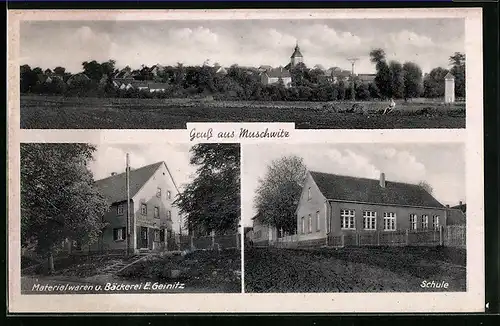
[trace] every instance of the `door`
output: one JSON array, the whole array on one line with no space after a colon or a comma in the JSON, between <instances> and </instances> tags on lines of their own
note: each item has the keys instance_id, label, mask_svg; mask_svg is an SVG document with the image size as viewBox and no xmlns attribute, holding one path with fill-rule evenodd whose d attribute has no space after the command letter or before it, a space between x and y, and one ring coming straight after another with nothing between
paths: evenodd
<instances>
[{"instance_id":1,"label":"door","mask_svg":"<svg viewBox=\"0 0 500 326\"><path fill-rule=\"evenodd\" d=\"M140 248L148 248L148 228L146 227L141 227L140 232L141 237L140 235L141 240L140 244Z\"/></svg>"}]
</instances>

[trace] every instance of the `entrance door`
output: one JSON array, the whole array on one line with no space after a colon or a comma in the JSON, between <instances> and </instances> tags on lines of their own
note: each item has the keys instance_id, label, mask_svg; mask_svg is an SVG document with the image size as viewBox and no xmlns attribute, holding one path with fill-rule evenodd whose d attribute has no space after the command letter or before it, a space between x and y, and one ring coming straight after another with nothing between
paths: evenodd
<instances>
[{"instance_id":1,"label":"entrance door","mask_svg":"<svg viewBox=\"0 0 500 326\"><path fill-rule=\"evenodd\" d=\"M141 248L148 248L148 228L146 227L141 227L140 232L140 236L141 240L140 245Z\"/></svg>"}]
</instances>

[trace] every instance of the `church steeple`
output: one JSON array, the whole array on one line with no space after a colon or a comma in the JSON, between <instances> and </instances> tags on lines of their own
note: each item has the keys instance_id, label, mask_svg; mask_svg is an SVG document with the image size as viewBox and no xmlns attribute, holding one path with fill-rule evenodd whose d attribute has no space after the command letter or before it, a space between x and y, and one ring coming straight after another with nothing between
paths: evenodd
<instances>
[{"instance_id":1,"label":"church steeple","mask_svg":"<svg viewBox=\"0 0 500 326\"><path fill-rule=\"evenodd\" d=\"M297 39L293 54L291 56L291 66L294 66L298 64L299 63L303 62L303 55L301 54L299 45Z\"/></svg>"}]
</instances>

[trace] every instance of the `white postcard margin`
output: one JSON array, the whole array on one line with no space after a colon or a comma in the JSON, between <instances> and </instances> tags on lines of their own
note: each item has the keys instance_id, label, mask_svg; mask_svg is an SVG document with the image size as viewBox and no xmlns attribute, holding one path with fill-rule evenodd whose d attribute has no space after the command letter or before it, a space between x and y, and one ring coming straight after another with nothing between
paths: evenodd
<instances>
[{"instance_id":1,"label":"white postcard margin","mask_svg":"<svg viewBox=\"0 0 500 326\"><path fill-rule=\"evenodd\" d=\"M160 313L191 312L325 312L357 313L366 312L382 313L387 312L484 312L484 206L483 132L482 17L481 9L471 8L426 9L403 9L317 10L312 11L294 10L173 11L8 11L8 103L9 213L8 238L9 285L8 306L11 313L37 313L106 312L137 313L156 312ZM466 194L469 216L474 216L475 224L467 224L467 293L376 293L224 294L132 294L88 295L20 295L20 223L19 146L20 142L47 142L134 143L189 142L189 131L183 130L20 130L19 107L19 20L157 20L164 19L187 20L220 19L284 19L289 19L424 18L465 18L466 28L466 61L467 77L466 130L294 130L293 142L325 142L328 138L333 143L364 142L466 142ZM241 141L244 155L244 144L253 140Z\"/></svg>"}]
</instances>

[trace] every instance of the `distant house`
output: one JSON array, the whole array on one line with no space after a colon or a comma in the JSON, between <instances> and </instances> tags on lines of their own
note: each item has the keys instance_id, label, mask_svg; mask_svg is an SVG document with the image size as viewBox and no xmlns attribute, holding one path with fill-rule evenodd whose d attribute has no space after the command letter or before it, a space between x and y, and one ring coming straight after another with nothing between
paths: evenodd
<instances>
[{"instance_id":1,"label":"distant house","mask_svg":"<svg viewBox=\"0 0 500 326\"><path fill-rule=\"evenodd\" d=\"M338 67L332 67L334 68L330 68L324 72L324 74L318 76L319 81L322 82L326 82L335 84L341 81L347 81L347 79L351 76L351 72L347 70L344 70Z\"/></svg>"},{"instance_id":2,"label":"distant house","mask_svg":"<svg viewBox=\"0 0 500 326\"><path fill-rule=\"evenodd\" d=\"M268 65L263 65L259 66L258 70L261 72L266 72L264 71L272 70L273 68L272 66Z\"/></svg>"},{"instance_id":3,"label":"distant house","mask_svg":"<svg viewBox=\"0 0 500 326\"><path fill-rule=\"evenodd\" d=\"M74 84L75 83L90 82L91 80L86 74L82 73L78 73L78 74L73 75L67 80L67 84L70 85Z\"/></svg>"},{"instance_id":4,"label":"distant house","mask_svg":"<svg viewBox=\"0 0 500 326\"><path fill-rule=\"evenodd\" d=\"M280 68L275 68L268 70L265 71L260 74L262 84L267 85L275 84L279 83L280 80L282 80L285 87L290 87L292 82L292 78L290 72L282 67L278 67Z\"/></svg>"},{"instance_id":5,"label":"distant house","mask_svg":"<svg viewBox=\"0 0 500 326\"><path fill-rule=\"evenodd\" d=\"M136 81L132 73L131 69L127 67L121 70L112 77L113 83L113 84L116 88L123 89L128 89L133 88L132 83Z\"/></svg>"},{"instance_id":6,"label":"distant house","mask_svg":"<svg viewBox=\"0 0 500 326\"><path fill-rule=\"evenodd\" d=\"M157 64L150 68L150 72L152 75L156 77L165 70L165 67L161 65Z\"/></svg>"},{"instance_id":7,"label":"distant house","mask_svg":"<svg viewBox=\"0 0 500 326\"><path fill-rule=\"evenodd\" d=\"M252 241L255 246L266 245L270 242L275 241L278 237L278 230L274 227L263 223L262 220L263 214L259 213L252 218L253 223L252 236Z\"/></svg>"},{"instance_id":8,"label":"distant house","mask_svg":"<svg viewBox=\"0 0 500 326\"><path fill-rule=\"evenodd\" d=\"M221 66L216 66L214 67L215 69L215 73L219 75L227 75L227 69Z\"/></svg>"},{"instance_id":9,"label":"distant house","mask_svg":"<svg viewBox=\"0 0 500 326\"><path fill-rule=\"evenodd\" d=\"M130 169L130 199L131 251L136 252L147 250L157 250L172 249L175 243L172 228L172 222L179 219L179 212L173 203L179 191L170 171L165 162L158 162L136 169ZM103 217L103 221L108 224L103 231L97 243L90 246L89 251L124 251L127 247L127 198L126 173L113 173L108 177L95 182L97 187L107 200L110 205L110 209Z\"/></svg>"},{"instance_id":10,"label":"distant house","mask_svg":"<svg viewBox=\"0 0 500 326\"><path fill-rule=\"evenodd\" d=\"M446 225L448 209L440 203L430 194L418 185L398 182L386 181L383 172L378 180L308 171L296 212L297 222L298 240L320 245L325 244L326 238L331 235L336 236L359 232L370 232L374 231L389 232L400 230L409 230L434 229Z\"/></svg>"},{"instance_id":11,"label":"distant house","mask_svg":"<svg viewBox=\"0 0 500 326\"><path fill-rule=\"evenodd\" d=\"M376 74L359 74L356 76L359 81L364 84L369 84L374 82L375 80Z\"/></svg>"},{"instance_id":12,"label":"distant house","mask_svg":"<svg viewBox=\"0 0 500 326\"><path fill-rule=\"evenodd\" d=\"M447 222L448 225L465 225L466 223L466 204L461 202L458 205L450 207Z\"/></svg>"},{"instance_id":13,"label":"distant house","mask_svg":"<svg viewBox=\"0 0 500 326\"><path fill-rule=\"evenodd\" d=\"M165 92L166 88L167 90L168 84L166 83L155 83L151 82L146 84L148 89L151 93L158 92Z\"/></svg>"}]
</instances>

